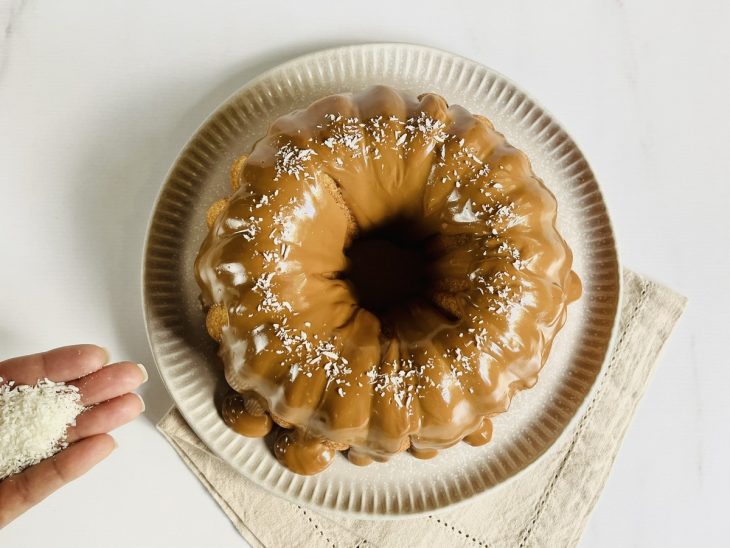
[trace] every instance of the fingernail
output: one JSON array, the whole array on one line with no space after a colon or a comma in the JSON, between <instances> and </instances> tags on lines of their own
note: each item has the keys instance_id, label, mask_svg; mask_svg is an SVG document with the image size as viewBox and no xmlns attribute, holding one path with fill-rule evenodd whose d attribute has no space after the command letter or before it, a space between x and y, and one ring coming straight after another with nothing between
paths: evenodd
<instances>
[{"instance_id":1,"label":"fingernail","mask_svg":"<svg viewBox=\"0 0 730 548\"><path fill-rule=\"evenodd\" d=\"M104 365L108 365L110 363L111 359L111 355L109 351L106 347L102 346L100 346L100 347L104 353L105 357L104 361Z\"/></svg>"},{"instance_id":2,"label":"fingernail","mask_svg":"<svg viewBox=\"0 0 730 548\"><path fill-rule=\"evenodd\" d=\"M142 405L142 408L141 413L144 413L146 409L146 406L144 401L141 395L136 393L135 394L139 399Z\"/></svg>"},{"instance_id":3,"label":"fingernail","mask_svg":"<svg viewBox=\"0 0 730 548\"><path fill-rule=\"evenodd\" d=\"M143 375L143 379L142 383L144 383L148 381L148 374L146 369L145 366L140 363L135 364L139 367Z\"/></svg>"},{"instance_id":4,"label":"fingernail","mask_svg":"<svg viewBox=\"0 0 730 548\"><path fill-rule=\"evenodd\" d=\"M113 450L117 449L119 446L117 440L114 438L112 438L113 444Z\"/></svg>"}]
</instances>

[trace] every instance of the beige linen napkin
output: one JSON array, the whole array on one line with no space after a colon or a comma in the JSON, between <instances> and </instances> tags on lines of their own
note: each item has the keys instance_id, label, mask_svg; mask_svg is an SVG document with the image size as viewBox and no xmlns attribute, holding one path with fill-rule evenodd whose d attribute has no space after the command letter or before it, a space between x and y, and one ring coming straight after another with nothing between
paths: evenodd
<instances>
[{"instance_id":1,"label":"beige linen napkin","mask_svg":"<svg viewBox=\"0 0 730 548\"><path fill-rule=\"evenodd\" d=\"M637 405L644 392L660 352L685 306L685 298L658 284L629 271L624 271L624 297L616 343L598 387L582 415L556 450L550 452L507 486L490 491L463 506L426 517L391 521L353 520L313 511L273 496L238 474L225 463L210 453L184 421L174 408L157 424L160 430L226 513L242 536L254 547L390 547L451 546L482 547L573 546L577 543L605 482Z\"/></svg>"}]
</instances>

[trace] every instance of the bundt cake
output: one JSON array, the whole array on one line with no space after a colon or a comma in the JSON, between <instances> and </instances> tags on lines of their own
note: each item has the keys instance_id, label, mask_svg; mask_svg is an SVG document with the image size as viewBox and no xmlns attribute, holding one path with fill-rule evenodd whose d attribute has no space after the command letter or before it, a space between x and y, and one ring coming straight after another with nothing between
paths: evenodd
<instances>
[{"instance_id":1,"label":"bundt cake","mask_svg":"<svg viewBox=\"0 0 730 548\"><path fill-rule=\"evenodd\" d=\"M361 465L384 460L405 450L425 459L462 440L476 446L490 441L492 416L504 412L516 391L534 386L555 336L564 323L568 304L580 296L580 280L572 270L572 252L556 229L557 200L533 173L526 155L509 144L488 120L429 92L416 97L383 85L360 92L331 95L276 120L247 156L238 157L231 170L232 195L212 205L207 216L209 231L196 260L195 271L207 312L207 330L218 343L226 380L233 390L222 405L225 422L244 436L264 436L278 424L275 453L281 463L299 474L315 474L330 464L338 451L346 451L351 462Z\"/></svg>"}]
</instances>

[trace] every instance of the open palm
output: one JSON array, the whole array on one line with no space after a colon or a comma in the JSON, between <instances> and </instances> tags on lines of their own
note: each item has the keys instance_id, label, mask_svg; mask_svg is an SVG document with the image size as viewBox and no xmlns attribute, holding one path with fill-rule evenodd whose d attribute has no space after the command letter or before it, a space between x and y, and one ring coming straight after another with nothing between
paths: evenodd
<instances>
[{"instance_id":1,"label":"open palm","mask_svg":"<svg viewBox=\"0 0 730 548\"><path fill-rule=\"evenodd\" d=\"M115 442L108 432L138 416L145 408L140 397L130 392L147 380L147 373L141 365L130 362L123 362L107 365L107 355L105 350L95 345L76 345L60 348L42 353L0 361L0 376L4 382L14 381L18 384L33 385L45 378L57 382L62 381L78 387L82 405L91 406L77 418L76 425L69 428L67 437L68 447L54 456L0 482L0 528L65 484L79 477L111 453L115 446Z\"/></svg>"}]
</instances>

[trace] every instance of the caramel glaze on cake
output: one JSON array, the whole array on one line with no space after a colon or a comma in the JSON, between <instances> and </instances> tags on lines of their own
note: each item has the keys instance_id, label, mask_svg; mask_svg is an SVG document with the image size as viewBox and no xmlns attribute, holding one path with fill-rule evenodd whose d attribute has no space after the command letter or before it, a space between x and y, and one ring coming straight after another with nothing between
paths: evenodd
<instances>
[{"instance_id":1,"label":"caramel glaze on cake","mask_svg":"<svg viewBox=\"0 0 730 548\"><path fill-rule=\"evenodd\" d=\"M572 253L556 229L557 200L532 172L527 156L507 143L488 120L429 92L416 98L383 85L358 93L329 96L277 120L248 156L239 158L231 171L233 195L212 205L208 218L210 230L194 266L208 314L208 331L218 341L228 383L238 394L227 398L222 412L227 423L242 435L259 436L267 434L273 421L283 428L274 444L277 459L296 473L313 474L330 465L337 450L347 450L350 461L361 465L384 460L404 450L424 459L462 440L475 446L489 442L492 430L490 418L505 411L516 391L534 386L555 336L566 320L567 304L580 297L581 283L571 268ZM420 242L428 265L423 290L395 306L374 313L361 305L346 273L352 262L346 253L354 240L397 218L412 241ZM382 261L366 261L370 274L377 275Z\"/></svg>"}]
</instances>

